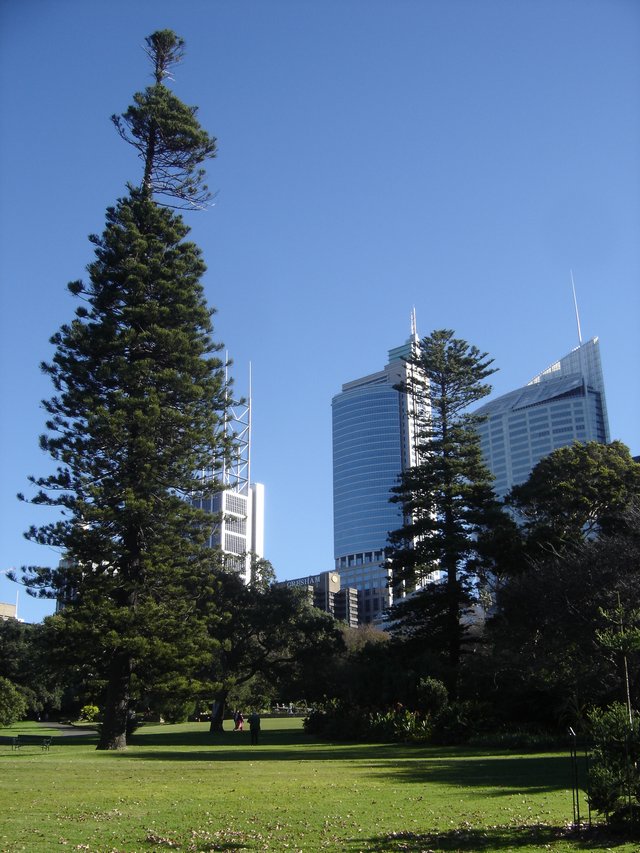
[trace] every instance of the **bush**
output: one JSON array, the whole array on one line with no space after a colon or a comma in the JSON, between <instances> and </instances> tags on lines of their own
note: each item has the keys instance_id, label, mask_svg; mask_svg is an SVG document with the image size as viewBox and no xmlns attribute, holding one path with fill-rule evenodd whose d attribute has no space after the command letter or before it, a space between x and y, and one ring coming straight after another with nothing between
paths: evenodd
<instances>
[{"instance_id":1,"label":"bush","mask_svg":"<svg viewBox=\"0 0 640 853\"><path fill-rule=\"evenodd\" d=\"M420 678L417 687L417 693L420 709L426 713L434 717L440 714L448 704L449 700L447 688L442 681L431 677Z\"/></svg>"},{"instance_id":2,"label":"bush","mask_svg":"<svg viewBox=\"0 0 640 853\"><path fill-rule=\"evenodd\" d=\"M589 801L592 808L604 815L609 824L640 823L640 766L638 762L640 755L640 737L638 716L633 714L631 726L626 706L618 702L603 709L595 709L588 716L594 747L589 772Z\"/></svg>"},{"instance_id":3,"label":"bush","mask_svg":"<svg viewBox=\"0 0 640 853\"><path fill-rule=\"evenodd\" d=\"M367 721L369 733L376 739L394 742L405 742L424 743L430 739L432 732L431 718L420 713L402 708L398 708L384 713L370 714Z\"/></svg>"},{"instance_id":4,"label":"bush","mask_svg":"<svg viewBox=\"0 0 640 853\"><path fill-rule=\"evenodd\" d=\"M486 716L487 708L479 703L471 701L456 701L444 707L434 721L433 742L440 745L455 745L468 742L474 734L486 726Z\"/></svg>"},{"instance_id":5,"label":"bush","mask_svg":"<svg viewBox=\"0 0 640 853\"><path fill-rule=\"evenodd\" d=\"M159 708L161 715L166 722L172 724L182 723L186 722L193 713L196 705L195 700L188 700L177 698L175 699L165 699L161 704Z\"/></svg>"},{"instance_id":6,"label":"bush","mask_svg":"<svg viewBox=\"0 0 640 853\"><path fill-rule=\"evenodd\" d=\"M371 711L334 700L330 700L322 707L314 709L305 719L303 724L306 732L331 740L367 741L375 740L387 742L427 742L431 735L431 719L414 711L410 711L400 706L387 711Z\"/></svg>"},{"instance_id":7,"label":"bush","mask_svg":"<svg viewBox=\"0 0 640 853\"><path fill-rule=\"evenodd\" d=\"M81 707L79 719L82 721L91 722L95 721L99 718L100 710L98 706L92 704L88 704Z\"/></svg>"},{"instance_id":8,"label":"bush","mask_svg":"<svg viewBox=\"0 0 640 853\"><path fill-rule=\"evenodd\" d=\"M9 726L25 717L27 712L27 702L25 698L15 686L6 678L0 676L0 726Z\"/></svg>"}]
</instances>

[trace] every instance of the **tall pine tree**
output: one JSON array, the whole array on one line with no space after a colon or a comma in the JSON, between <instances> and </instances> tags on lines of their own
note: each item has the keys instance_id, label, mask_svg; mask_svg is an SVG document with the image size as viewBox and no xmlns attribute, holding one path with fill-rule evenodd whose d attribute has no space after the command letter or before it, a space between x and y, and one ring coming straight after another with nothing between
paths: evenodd
<instances>
[{"instance_id":1,"label":"tall pine tree","mask_svg":"<svg viewBox=\"0 0 640 853\"><path fill-rule=\"evenodd\" d=\"M446 680L450 693L455 696L462 644L465 633L463 615L473 598L474 584L481 559L481 537L499 511L491 486L491 476L483 462L477 430L478 418L468 412L470 406L490 392L490 386L484 382L495 371L487 354L459 339L449 330L438 330L420 341L411 359L407 391L416 413L415 438L417 463L403 474L391 500L402 504L404 525L390 534L388 553L394 586L404 585L412 594L401 600L392 610L393 632L398 639L418 644L431 644L430 652L440 651L445 663L440 675ZM440 571L444 576L443 581L433 582L433 573Z\"/></svg>"},{"instance_id":2,"label":"tall pine tree","mask_svg":"<svg viewBox=\"0 0 640 853\"><path fill-rule=\"evenodd\" d=\"M58 463L55 474L32 480L40 489L33 502L62 508L59 520L28 532L30 539L61 549L66 559L59 570L30 567L24 570L27 585L64 600L65 607L53 619L60 651L67 664L103 687L104 718L98 749L118 749L126 746L126 729L132 698L146 680L169 679L174 672L181 682L200 670L213 642L208 632L215 595L214 552L205 546L214 520L184 498L205 497L218 487L214 476L204 479L195 475L227 452L222 427L228 396L224 364L215 353L222 347L212 339L211 311L207 306L200 281L205 269L199 249L186 239L189 229L171 207L200 205L207 197L201 164L215 154L215 141L197 124L195 108L185 107L163 84L171 65L182 57L183 41L165 29L146 39L155 81L116 123L122 135L134 144L145 164L141 183L108 210L103 236L91 236L96 258L88 267L89 282L73 281L68 289L83 301L74 318L51 338L56 351L50 363L41 365L51 379L57 394L43 404L49 416L40 446Z\"/></svg>"}]
</instances>

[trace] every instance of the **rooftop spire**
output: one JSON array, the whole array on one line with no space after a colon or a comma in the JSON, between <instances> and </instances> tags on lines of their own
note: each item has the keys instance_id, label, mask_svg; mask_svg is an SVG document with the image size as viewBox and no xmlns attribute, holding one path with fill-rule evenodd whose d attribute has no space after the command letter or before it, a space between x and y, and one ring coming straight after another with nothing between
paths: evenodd
<instances>
[{"instance_id":1,"label":"rooftop spire","mask_svg":"<svg viewBox=\"0 0 640 853\"><path fill-rule=\"evenodd\" d=\"M571 281L572 285L573 296L576 318L578 335L579 345L582 346L582 338L580 321L577 301L575 285L572 270L570 270Z\"/></svg>"},{"instance_id":2,"label":"rooftop spire","mask_svg":"<svg viewBox=\"0 0 640 853\"><path fill-rule=\"evenodd\" d=\"M417 331L416 312L415 305L412 309L410 317L410 334L413 339L417 338Z\"/></svg>"}]
</instances>

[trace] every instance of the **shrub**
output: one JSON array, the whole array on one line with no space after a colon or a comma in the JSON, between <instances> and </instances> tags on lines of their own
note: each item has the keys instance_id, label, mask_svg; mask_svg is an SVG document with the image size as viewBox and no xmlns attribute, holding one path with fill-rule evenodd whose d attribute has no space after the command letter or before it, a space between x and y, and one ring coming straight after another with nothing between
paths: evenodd
<instances>
[{"instance_id":1,"label":"shrub","mask_svg":"<svg viewBox=\"0 0 640 853\"><path fill-rule=\"evenodd\" d=\"M640 754L640 736L637 715L632 715L631 726L627 708L623 704L615 703L606 708L593 710L588 716L594 747L589 773L589 801L592 808L604 815L609 824L640 823L640 767L638 761Z\"/></svg>"},{"instance_id":2,"label":"shrub","mask_svg":"<svg viewBox=\"0 0 640 853\"><path fill-rule=\"evenodd\" d=\"M418 700L421 710L434 717L440 714L448 704L449 700L447 688L442 681L431 677L426 677L418 680L417 691Z\"/></svg>"},{"instance_id":3,"label":"shrub","mask_svg":"<svg viewBox=\"0 0 640 853\"><path fill-rule=\"evenodd\" d=\"M480 703L471 701L456 701L444 707L434 721L433 742L442 745L455 745L468 742L476 732L486 727L486 721L487 707Z\"/></svg>"},{"instance_id":4,"label":"shrub","mask_svg":"<svg viewBox=\"0 0 640 853\"><path fill-rule=\"evenodd\" d=\"M395 742L407 742L424 743L430 739L432 732L431 718L420 713L402 708L382 713L370 714L367 721L370 734L376 739Z\"/></svg>"},{"instance_id":5,"label":"shrub","mask_svg":"<svg viewBox=\"0 0 640 853\"><path fill-rule=\"evenodd\" d=\"M6 678L0 676L0 726L9 726L25 717L27 712L27 702L25 698L15 686Z\"/></svg>"},{"instance_id":6,"label":"shrub","mask_svg":"<svg viewBox=\"0 0 640 853\"><path fill-rule=\"evenodd\" d=\"M375 740L389 742L426 742L431 737L431 722L428 716L399 707L386 711L372 711L335 700L331 700L310 712L304 721L304 728L307 733L334 740L368 741Z\"/></svg>"},{"instance_id":7,"label":"shrub","mask_svg":"<svg viewBox=\"0 0 640 853\"><path fill-rule=\"evenodd\" d=\"M89 722L93 722L97 720L100 714L100 710L98 706L91 704L87 704L82 707L80 711L80 715L79 719L83 721Z\"/></svg>"},{"instance_id":8,"label":"shrub","mask_svg":"<svg viewBox=\"0 0 640 853\"><path fill-rule=\"evenodd\" d=\"M161 704L159 709L162 716L165 721L170 724L183 723L187 721L188 717L192 715L195 709L195 700L187 700L180 698L174 699L165 699Z\"/></svg>"}]
</instances>

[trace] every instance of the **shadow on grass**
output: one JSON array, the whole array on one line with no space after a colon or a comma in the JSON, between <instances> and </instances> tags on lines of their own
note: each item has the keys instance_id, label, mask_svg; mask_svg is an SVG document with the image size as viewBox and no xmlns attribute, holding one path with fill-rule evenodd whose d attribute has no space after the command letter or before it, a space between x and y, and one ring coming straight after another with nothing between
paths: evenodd
<instances>
[{"instance_id":1,"label":"shadow on grass","mask_svg":"<svg viewBox=\"0 0 640 853\"><path fill-rule=\"evenodd\" d=\"M395 782L402 781L413 784L432 783L469 787L477 789L492 788L497 790L487 792L489 796L501 796L507 793L526 791L530 794L543 793L571 787L571 765L569 756L561 754L537 756L507 756L501 755L477 757L469 756L462 749L456 759L430 758L407 762L394 767L384 774Z\"/></svg>"},{"instance_id":2,"label":"shadow on grass","mask_svg":"<svg viewBox=\"0 0 640 853\"><path fill-rule=\"evenodd\" d=\"M537 794L566 789L571 786L571 767L568 755L561 753L538 755L487 754L486 750L466 749L462 747L442 749L398 744L332 744L315 740L300 732L272 730L262 733L260 745L250 745L248 733L227 732L213 735L206 732L156 732L136 734L132 739L130 750L120 755L138 761L157 761L180 762L203 761L213 763L254 761L307 762L358 761L365 772L391 779L394 783L455 785L461 787L487 790L487 795L497 797L518 792Z\"/></svg>"},{"instance_id":3,"label":"shadow on grass","mask_svg":"<svg viewBox=\"0 0 640 853\"><path fill-rule=\"evenodd\" d=\"M412 851L416 853L444 853L449 850L461 853L474 853L481 851L511 851L526 847L552 848L556 843L563 841L570 843L573 850L596 851L610 850L629 843L631 839L612 834L603 827L585 828L578 831L572 827L557 827L546 825L499 827L457 829L444 833L392 833L367 839L359 838L346 843L361 850L363 841L367 841L367 849L376 853L384 851Z\"/></svg>"}]
</instances>

